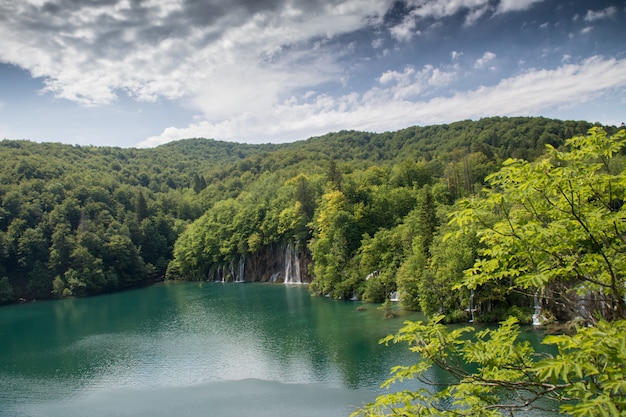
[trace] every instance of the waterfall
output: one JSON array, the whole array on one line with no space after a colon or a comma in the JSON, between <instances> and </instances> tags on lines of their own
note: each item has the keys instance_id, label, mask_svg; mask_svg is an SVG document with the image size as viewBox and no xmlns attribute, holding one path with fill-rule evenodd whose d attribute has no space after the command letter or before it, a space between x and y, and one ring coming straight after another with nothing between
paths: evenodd
<instances>
[{"instance_id":1,"label":"waterfall","mask_svg":"<svg viewBox=\"0 0 626 417\"><path fill-rule=\"evenodd\" d=\"M540 326L541 324L541 306L538 297L538 295L537 290L534 295L534 313L532 316L532 322L533 326Z\"/></svg>"},{"instance_id":2,"label":"waterfall","mask_svg":"<svg viewBox=\"0 0 626 417\"><path fill-rule=\"evenodd\" d=\"M579 295L577 299L577 307L578 317L582 318L587 321L592 318L593 306L593 301L594 297L593 292L589 291L584 295Z\"/></svg>"},{"instance_id":3,"label":"waterfall","mask_svg":"<svg viewBox=\"0 0 626 417\"><path fill-rule=\"evenodd\" d=\"M241 256L239 260L239 266L238 264L239 269L238 274L236 278L234 276L234 282L239 282L237 283L245 282L245 278L244 274L245 270L245 261L243 256Z\"/></svg>"},{"instance_id":4,"label":"waterfall","mask_svg":"<svg viewBox=\"0 0 626 417\"><path fill-rule=\"evenodd\" d=\"M287 244L284 255L284 283L289 283L291 276L292 262L291 249L291 245Z\"/></svg>"},{"instance_id":5,"label":"waterfall","mask_svg":"<svg viewBox=\"0 0 626 417\"><path fill-rule=\"evenodd\" d=\"M476 309L474 305L474 290L470 290L469 304L467 309L465 310L470 314L470 318L469 322L471 323L474 322Z\"/></svg>"},{"instance_id":6,"label":"waterfall","mask_svg":"<svg viewBox=\"0 0 626 417\"><path fill-rule=\"evenodd\" d=\"M300 260L300 252L298 249L297 243L294 251L295 275L295 279L296 283L302 283L302 278L300 270L301 263Z\"/></svg>"},{"instance_id":7,"label":"waterfall","mask_svg":"<svg viewBox=\"0 0 626 417\"><path fill-rule=\"evenodd\" d=\"M296 244L295 249L290 242L285 248L284 259L284 284L302 284L302 279L300 269L300 265L299 250Z\"/></svg>"},{"instance_id":8,"label":"waterfall","mask_svg":"<svg viewBox=\"0 0 626 417\"><path fill-rule=\"evenodd\" d=\"M229 271L230 281L232 282L236 282L236 280L237 280L233 261L231 260L230 264L229 265Z\"/></svg>"},{"instance_id":9,"label":"waterfall","mask_svg":"<svg viewBox=\"0 0 626 417\"><path fill-rule=\"evenodd\" d=\"M209 272L208 279L208 280L212 280L214 282L221 282L221 277L219 267L218 265L217 267L211 268Z\"/></svg>"},{"instance_id":10,"label":"waterfall","mask_svg":"<svg viewBox=\"0 0 626 417\"><path fill-rule=\"evenodd\" d=\"M374 278L376 278L380 273L380 271L374 271L370 273L365 277L365 281L369 281L369 279Z\"/></svg>"},{"instance_id":11,"label":"waterfall","mask_svg":"<svg viewBox=\"0 0 626 417\"><path fill-rule=\"evenodd\" d=\"M276 243L266 246L254 253L242 255L238 254L227 260L221 259L210 266L208 273L208 280L225 283L230 282L238 283L259 281L292 284L300 284L307 283L311 280L307 268L311 261L310 253L304 248L299 248L297 242L286 243Z\"/></svg>"},{"instance_id":12,"label":"waterfall","mask_svg":"<svg viewBox=\"0 0 626 417\"><path fill-rule=\"evenodd\" d=\"M243 256L239 258L238 265L234 265L234 260L227 264L218 264L211 268L210 272L208 274L208 280L213 280L213 282L219 282L223 283L230 282L245 282L245 259Z\"/></svg>"}]
</instances>

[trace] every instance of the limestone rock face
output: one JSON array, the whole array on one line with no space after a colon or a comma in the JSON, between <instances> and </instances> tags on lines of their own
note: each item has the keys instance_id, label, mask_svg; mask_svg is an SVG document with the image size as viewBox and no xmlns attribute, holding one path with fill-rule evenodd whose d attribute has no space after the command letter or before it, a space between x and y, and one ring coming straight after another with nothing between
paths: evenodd
<instances>
[{"instance_id":1,"label":"limestone rock face","mask_svg":"<svg viewBox=\"0 0 626 417\"><path fill-rule=\"evenodd\" d=\"M254 254L250 254L228 264L215 265L209 272L208 281L234 282L281 282L290 284L309 283L313 280L310 272L312 261L311 255L307 248L301 248L294 244L275 244L264 247Z\"/></svg>"}]
</instances>

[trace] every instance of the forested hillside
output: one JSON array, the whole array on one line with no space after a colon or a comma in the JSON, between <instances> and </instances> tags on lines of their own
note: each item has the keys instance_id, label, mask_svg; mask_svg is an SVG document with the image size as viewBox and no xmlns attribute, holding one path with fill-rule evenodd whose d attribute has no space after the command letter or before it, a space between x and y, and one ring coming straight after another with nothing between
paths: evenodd
<instances>
[{"instance_id":1,"label":"forested hillside","mask_svg":"<svg viewBox=\"0 0 626 417\"><path fill-rule=\"evenodd\" d=\"M338 298L359 298L380 303L398 290L405 307L431 312L446 311L452 321L462 313L469 294L450 295L449 286L473 263L480 246L475 235L460 235L453 242L445 241L447 216L458 199L478 194L486 176L499 170L503 162L510 157L534 160L550 145L559 148L569 137L586 134L591 123L534 118L490 118L429 127L416 127L380 134L345 131L284 145L247 145L192 138L149 149L102 148L3 140L0 145L0 302L96 294L154 282L167 276L174 279L271 280L262 268L283 248L295 253L313 292ZM496 292L475 301L485 304L484 319L516 304L512 299ZM246 271L235 278L234 264ZM615 127L606 127L608 134L617 131Z\"/></svg>"}]
</instances>

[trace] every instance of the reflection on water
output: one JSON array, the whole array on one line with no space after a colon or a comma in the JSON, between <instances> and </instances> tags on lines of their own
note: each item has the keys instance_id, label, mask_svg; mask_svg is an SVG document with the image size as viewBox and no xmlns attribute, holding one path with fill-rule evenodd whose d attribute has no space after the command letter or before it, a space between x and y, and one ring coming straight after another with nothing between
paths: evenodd
<instances>
[{"instance_id":1,"label":"reflection on water","mask_svg":"<svg viewBox=\"0 0 626 417\"><path fill-rule=\"evenodd\" d=\"M260 417L293 416L324 417L338 415L348 416L350 411L368 399L370 393L365 390L346 390L329 387L319 384L285 384L273 381L248 379L246 380L213 382L185 387L160 388L148 390L125 390L95 391L83 396L65 401L56 401L48 403L38 403L26 406L19 415L55 417L62 417L74 415L88 415L92 417L131 416L171 416L184 417L207 416L231 417L251 416Z\"/></svg>"},{"instance_id":2,"label":"reflection on water","mask_svg":"<svg viewBox=\"0 0 626 417\"><path fill-rule=\"evenodd\" d=\"M402 320L382 320L382 313L373 306L362 312L356 310L357 304L310 297L305 286L250 284L176 283L86 299L66 300L5 307L0 310L0 416L51 416L96 415L158 416L259 415L260 407L272 416L303 415L346 416L359 405L374 399L391 366L411 360L405 347L384 348L377 340L401 327Z\"/></svg>"},{"instance_id":3,"label":"reflection on water","mask_svg":"<svg viewBox=\"0 0 626 417\"><path fill-rule=\"evenodd\" d=\"M334 301L310 296L306 286L256 284L170 283L132 291L84 299L54 301L4 307L0 309L0 417L51 416L241 416L346 416L360 405L375 399L392 366L412 363L414 359L404 345L380 346L378 340L398 330L405 319L423 319L415 314L384 321L382 311L369 304L364 311L357 311L360 303ZM539 341L539 334L531 331L523 336ZM400 388L418 389L417 382L409 382ZM433 371L432 378L445 378Z\"/></svg>"}]
</instances>

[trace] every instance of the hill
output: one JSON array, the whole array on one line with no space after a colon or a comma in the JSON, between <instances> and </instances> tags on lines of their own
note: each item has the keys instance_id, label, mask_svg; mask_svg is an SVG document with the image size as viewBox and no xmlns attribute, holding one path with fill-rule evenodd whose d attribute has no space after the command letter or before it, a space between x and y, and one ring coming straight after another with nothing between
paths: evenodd
<instances>
[{"instance_id":1,"label":"hill","mask_svg":"<svg viewBox=\"0 0 626 417\"><path fill-rule=\"evenodd\" d=\"M492 118L434 126L416 127L378 134L347 130L288 144L249 145L198 138L178 141L150 149L128 149L3 140L0 144L0 303L57 297L90 295L146 284L169 276L188 279L205 278L243 258L257 262L257 274L278 247L296 246L307 277L318 281L312 287L322 293L330 293L323 278L350 270L375 272L373 260L364 260L366 252L376 258L379 238L394 246L393 238L374 237L382 230L389 231L405 221L406 216L423 206L423 189L426 185L441 208L479 189L485 176L498 168L503 160L511 156L532 159L541 154L546 144L561 146L566 138L584 133L593 125L582 121L563 121L541 118ZM334 297L349 297L356 289L348 284L332 291ZM360 293L362 297L377 300L389 288L370 294ZM342 261L331 266L330 258Z\"/></svg>"}]
</instances>

